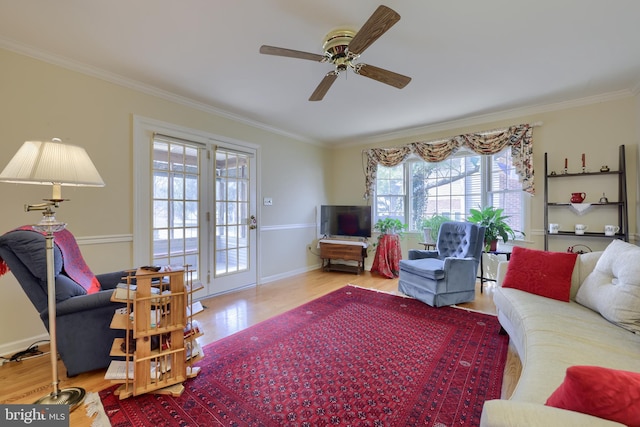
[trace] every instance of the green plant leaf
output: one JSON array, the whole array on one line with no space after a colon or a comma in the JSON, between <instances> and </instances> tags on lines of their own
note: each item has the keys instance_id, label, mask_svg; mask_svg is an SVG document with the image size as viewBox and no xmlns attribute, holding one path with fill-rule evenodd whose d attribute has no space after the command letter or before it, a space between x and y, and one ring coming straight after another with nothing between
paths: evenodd
<instances>
[{"instance_id":1,"label":"green plant leaf","mask_svg":"<svg viewBox=\"0 0 640 427\"><path fill-rule=\"evenodd\" d=\"M440 215L435 215L428 218L424 218L422 221L422 229L427 228L431 229L430 235L433 241L437 241L439 231L440 227L443 222L452 221L448 216Z\"/></svg>"},{"instance_id":2,"label":"green plant leaf","mask_svg":"<svg viewBox=\"0 0 640 427\"><path fill-rule=\"evenodd\" d=\"M374 230L379 231L380 235L378 238L379 241L381 235L385 234L394 233L403 236L403 232L408 226L398 219L392 218L385 218L383 219L379 219L374 226Z\"/></svg>"},{"instance_id":3,"label":"green plant leaf","mask_svg":"<svg viewBox=\"0 0 640 427\"><path fill-rule=\"evenodd\" d=\"M487 247L494 241L500 238L506 243L510 239L515 239L516 233L506 221L510 216L503 215L504 209L491 206L486 206L479 209L470 209L470 214L466 221L468 221L485 227L485 235L484 242ZM517 231L517 232L525 236L523 232Z\"/></svg>"}]
</instances>

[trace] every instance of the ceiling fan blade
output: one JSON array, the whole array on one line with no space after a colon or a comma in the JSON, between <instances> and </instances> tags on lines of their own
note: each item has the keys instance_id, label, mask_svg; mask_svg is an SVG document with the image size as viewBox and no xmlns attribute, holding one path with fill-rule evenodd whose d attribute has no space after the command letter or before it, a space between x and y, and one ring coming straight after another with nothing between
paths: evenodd
<instances>
[{"instance_id":1,"label":"ceiling fan blade","mask_svg":"<svg viewBox=\"0 0 640 427\"><path fill-rule=\"evenodd\" d=\"M323 55L283 48L265 45L261 45L259 52L263 54L288 57L315 61L322 62L328 59Z\"/></svg>"},{"instance_id":2,"label":"ceiling fan blade","mask_svg":"<svg viewBox=\"0 0 640 427\"><path fill-rule=\"evenodd\" d=\"M376 10L360 29L349 43L348 48L349 52L356 55L360 55L375 41L396 23L401 19L398 13L384 5L380 5Z\"/></svg>"},{"instance_id":3,"label":"ceiling fan blade","mask_svg":"<svg viewBox=\"0 0 640 427\"><path fill-rule=\"evenodd\" d=\"M322 100L334 82L337 78L338 74L336 71L331 71L325 75L323 79L312 94L309 99L309 101L318 101Z\"/></svg>"},{"instance_id":4,"label":"ceiling fan blade","mask_svg":"<svg viewBox=\"0 0 640 427\"><path fill-rule=\"evenodd\" d=\"M355 72L358 74L400 89L404 88L411 80L411 78L394 72L370 65L361 63L356 67Z\"/></svg>"}]
</instances>

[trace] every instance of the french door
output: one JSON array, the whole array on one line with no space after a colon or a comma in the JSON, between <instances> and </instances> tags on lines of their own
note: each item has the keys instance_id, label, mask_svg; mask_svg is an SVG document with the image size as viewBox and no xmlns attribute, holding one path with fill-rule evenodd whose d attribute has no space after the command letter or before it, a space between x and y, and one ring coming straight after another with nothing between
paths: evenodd
<instances>
[{"instance_id":1,"label":"french door","mask_svg":"<svg viewBox=\"0 0 640 427\"><path fill-rule=\"evenodd\" d=\"M239 141L232 142L222 141L218 136L142 117L134 117L134 210L133 261L136 266L155 264L160 265L189 265L194 272L194 280L203 284L205 288L194 296L200 298L256 284L258 275L257 256L258 240L256 210L258 147Z\"/></svg>"},{"instance_id":2,"label":"french door","mask_svg":"<svg viewBox=\"0 0 640 427\"><path fill-rule=\"evenodd\" d=\"M214 152L214 181L213 186L214 212L212 228L213 280L209 291L214 294L257 284L257 255L256 179L256 167L255 152L244 148L240 149L217 145Z\"/></svg>"}]
</instances>

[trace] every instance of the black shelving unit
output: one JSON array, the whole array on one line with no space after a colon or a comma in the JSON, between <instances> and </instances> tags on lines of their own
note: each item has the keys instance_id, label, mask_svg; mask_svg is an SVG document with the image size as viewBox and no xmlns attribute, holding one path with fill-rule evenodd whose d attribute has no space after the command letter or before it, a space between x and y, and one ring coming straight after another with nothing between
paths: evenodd
<instances>
[{"instance_id":1,"label":"black shelving unit","mask_svg":"<svg viewBox=\"0 0 640 427\"><path fill-rule=\"evenodd\" d=\"M625 149L625 145L619 145L619 161L618 170L602 172L568 173L554 174L549 174L548 167L548 152L544 156L544 174L545 178L544 199L544 249L548 251L549 243L549 239L558 236L570 237L579 239L584 238L620 239L628 242L629 238L626 173ZM591 206L598 208L617 208L619 232L612 236L608 236L603 232L586 232L582 235L578 235L571 231L560 231L556 233L549 233L549 208L557 208L561 209L570 207L572 203L564 202L549 202L549 188L550 182L569 178L590 177L594 179L613 175L617 176L618 197L616 201L612 201L605 203L591 203Z\"/></svg>"}]
</instances>

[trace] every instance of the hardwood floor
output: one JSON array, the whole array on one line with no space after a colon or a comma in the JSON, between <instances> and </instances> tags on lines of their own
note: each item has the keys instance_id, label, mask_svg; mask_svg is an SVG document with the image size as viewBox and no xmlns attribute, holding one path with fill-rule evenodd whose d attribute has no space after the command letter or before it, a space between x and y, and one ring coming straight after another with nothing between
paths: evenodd
<instances>
[{"instance_id":1,"label":"hardwood floor","mask_svg":"<svg viewBox=\"0 0 640 427\"><path fill-rule=\"evenodd\" d=\"M314 271L268 284L206 299L202 301L206 311L197 317L205 332L204 336L199 339L205 345L326 294L347 284L351 284L366 288L397 293L397 279L386 279L366 271L360 275L336 272ZM19 362L10 362L0 368L0 403L30 403L51 392L51 373L49 355ZM82 387L88 392L96 392L108 387L112 384L103 378L104 374L103 370L82 374L72 378L66 378L64 365L59 360L60 387ZM520 362L516 354L510 348L503 385L503 397L509 397L520 375ZM485 283L484 293L480 294L479 284L476 285L476 298L473 302L459 305L470 309L495 314L495 307L492 301L493 285ZM92 419L86 416L84 407L80 407L71 413L71 425L80 427L91 426Z\"/></svg>"}]
</instances>

